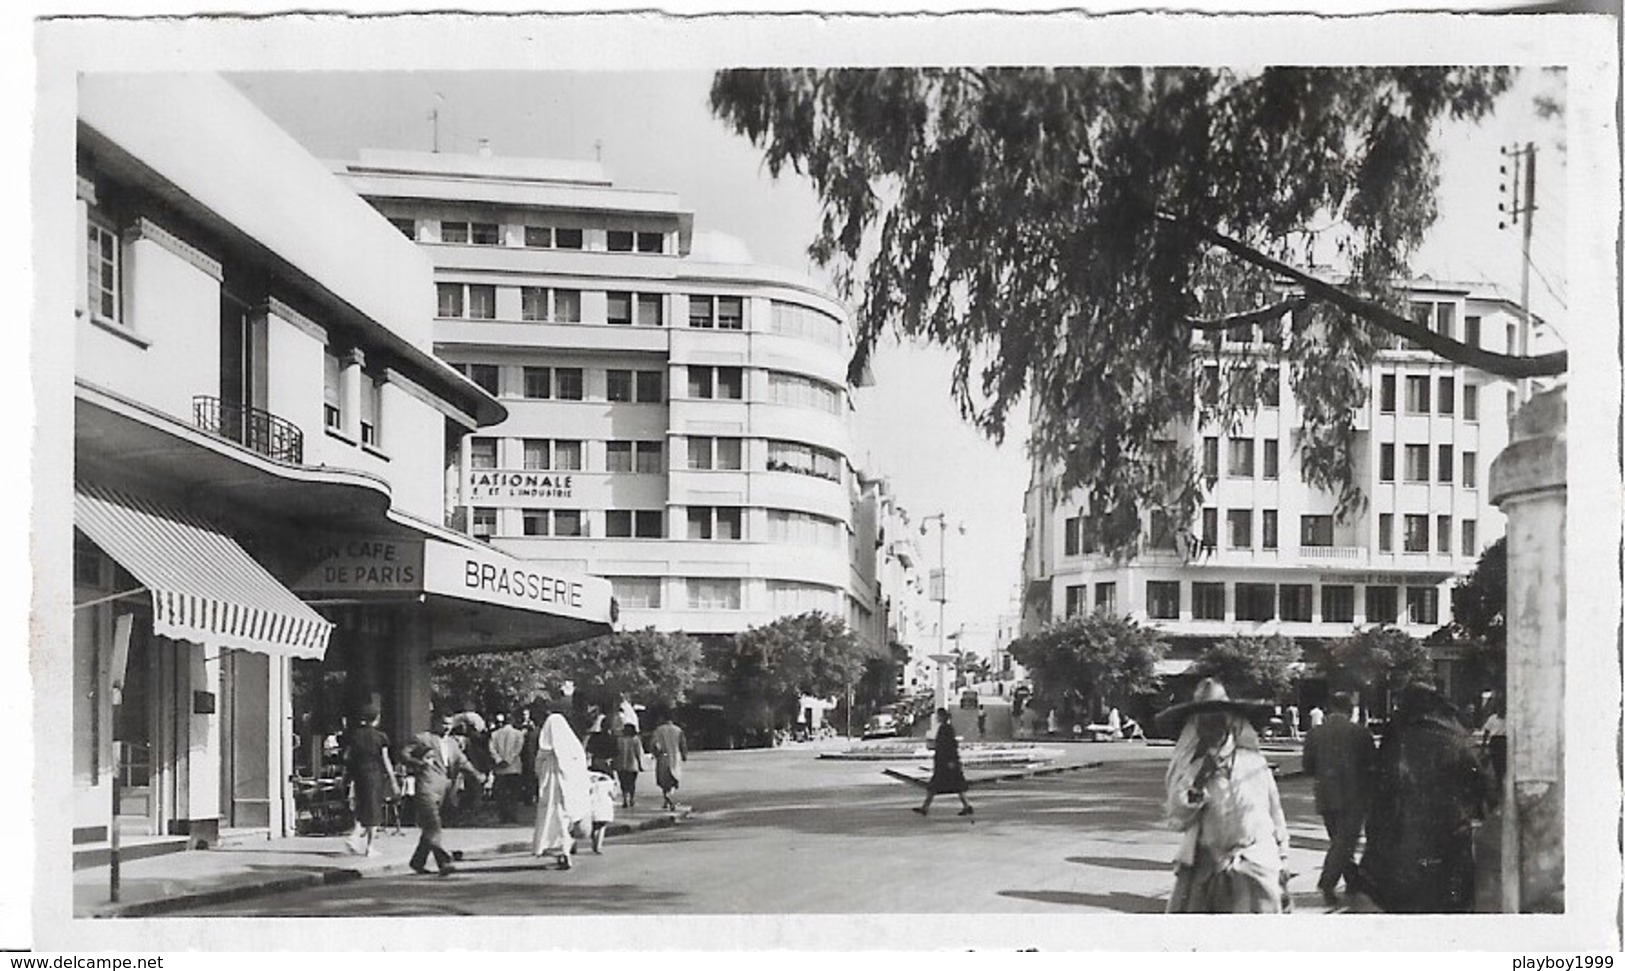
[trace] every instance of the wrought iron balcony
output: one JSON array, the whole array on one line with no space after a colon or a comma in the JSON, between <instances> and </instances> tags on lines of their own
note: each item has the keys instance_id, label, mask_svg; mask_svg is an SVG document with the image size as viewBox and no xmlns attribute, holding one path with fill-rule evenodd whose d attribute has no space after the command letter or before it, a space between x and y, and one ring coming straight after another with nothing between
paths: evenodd
<instances>
[{"instance_id":1,"label":"wrought iron balcony","mask_svg":"<svg viewBox=\"0 0 1625 971\"><path fill-rule=\"evenodd\" d=\"M210 396L195 396L194 401L194 422L198 427L273 459L294 464L303 464L303 433L294 423L261 410L229 402Z\"/></svg>"}]
</instances>

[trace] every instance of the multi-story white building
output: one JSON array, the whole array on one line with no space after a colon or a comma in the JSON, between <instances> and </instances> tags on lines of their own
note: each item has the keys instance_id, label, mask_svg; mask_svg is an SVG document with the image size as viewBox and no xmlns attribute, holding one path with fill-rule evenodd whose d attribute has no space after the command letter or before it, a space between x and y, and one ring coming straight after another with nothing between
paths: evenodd
<instances>
[{"instance_id":1,"label":"multi-story white building","mask_svg":"<svg viewBox=\"0 0 1625 971\"><path fill-rule=\"evenodd\" d=\"M522 558L610 579L624 625L723 636L785 616L818 609L845 619L859 635L878 642L884 619L876 601L874 504L852 467L846 370L851 342L844 307L799 275L755 264L736 240L693 231L693 217L672 193L616 187L596 163L469 155L367 150L336 166L340 176L429 255L438 287L435 351L504 404L508 420L467 437L448 459L449 495L469 531Z\"/></svg>"},{"instance_id":2,"label":"multi-story white building","mask_svg":"<svg viewBox=\"0 0 1625 971\"><path fill-rule=\"evenodd\" d=\"M1299 407L1279 367L1264 367L1261 408L1232 428L1183 428L1177 443L1195 452L1208 488L1188 543L1173 529L1145 522L1145 551L1118 564L1097 549L1090 517L1080 495L1052 505L1055 475L1036 467L1026 500L1028 625L1103 608L1162 629L1172 648L1163 672L1177 675L1207 645L1226 636L1280 634L1302 639L1333 639L1369 625L1392 624L1421 639L1450 620L1450 583L1473 568L1481 551L1504 534L1504 516L1490 503L1486 488L1490 461L1507 443L1515 396L1513 383L1414 348L1382 350L1367 376L1372 398L1355 416L1355 477L1370 503L1363 514L1339 522L1333 495L1304 483L1293 446ZM1465 342L1498 351L1512 348L1519 316L1515 305L1483 286L1417 281L1410 285L1413 318ZM1224 357L1247 352L1231 334L1209 359L1210 387Z\"/></svg>"},{"instance_id":3,"label":"multi-story white building","mask_svg":"<svg viewBox=\"0 0 1625 971\"><path fill-rule=\"evenodd\" d=\"M290 776L321 761L320 738L361 705L379 704L385 728L396 739L428 726L430 653L565 642L611 630L609 585L596 578L539 570L444 526L443 470L447 441L507 417L499 401L432 355L432 274L423 255L222 79L210 75L85 75L78 91L73 491L72 575L71 710L74 843L94 849L115 825L124 835L207 845L232 826L289 834L297 821ZM44 570L42 613L67 600ZM39 334L59 335L66 322L46 320ZM52 657L58 646L48 637L33 649Z\"/></svg>"}]
</instances>

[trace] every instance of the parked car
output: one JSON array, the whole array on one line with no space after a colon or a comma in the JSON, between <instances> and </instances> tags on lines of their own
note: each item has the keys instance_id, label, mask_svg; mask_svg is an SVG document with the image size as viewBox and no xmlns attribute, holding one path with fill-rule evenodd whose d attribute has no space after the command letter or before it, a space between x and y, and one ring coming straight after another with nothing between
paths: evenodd
<instances>
[{"instance_id":1,"label":"parked car","mask_svg":"<svg viewBox=\"0 0 1625 971\"><path fill-rule=\"evenodd\" d=\"M895 737L899 730L898 722L892 714L886 713L878 713L869 718L862 735L863 739Z\"/></svg>"}]
</instances>

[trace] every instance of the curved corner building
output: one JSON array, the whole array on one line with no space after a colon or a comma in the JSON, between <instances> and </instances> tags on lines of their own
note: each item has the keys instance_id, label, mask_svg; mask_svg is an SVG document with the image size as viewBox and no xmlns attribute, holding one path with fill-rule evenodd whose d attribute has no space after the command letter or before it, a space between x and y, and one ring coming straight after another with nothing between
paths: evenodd
<instances>
[{"instance_id":1,"label":"curved corner building","mask_svg":"<svg viewBox=\"0 0 1625 971\"><path fill-rule=\"evenodd\" d=\"M447 462L448 502L466 530L520 557L609 578L624 626L727 635L781 616L817 609L845 618L858 634L875 644L874 524L849 460L847 362L850 337L843 307L803 277L751 263L741 244L693 232L693 217L672 193L616 188L596 163L364 149L339 175L429 255L438 285L435 352L499 399L508 420L468 436Z\"/></svg>"}]
</instances>

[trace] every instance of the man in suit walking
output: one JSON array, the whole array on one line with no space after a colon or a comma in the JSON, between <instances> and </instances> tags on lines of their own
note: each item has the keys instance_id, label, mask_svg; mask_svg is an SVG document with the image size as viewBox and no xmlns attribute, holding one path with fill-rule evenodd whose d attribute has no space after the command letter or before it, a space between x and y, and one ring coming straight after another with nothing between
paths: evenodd
<instances>
[{"instance_id":1,"label":"man in suit walking","mask_svg":"<svg viewBox=\"0 0 1625 971\"><path fill-rule=\"evenodd\" d=\"M1352 720L1353 702L1347 693L1339 692L1332 695L1329 704L1330 711L1324 722L1311 730L1304 744L1302 759L1303 771L1314 778L1315 804L1324 822L1330 842L1318 884L1323 898L1328 905L1338 904L1337 885L1343 880L1352 892L1359 877L1354 872L1353 856L1369 807L1372 773L1375 762L1375 747L1370 731Z\"/></svg>"},{"instance_id":2,"label":"man in suit walking","mask_svg":"<svg viewBox=\"0 0 1625 971\"><path fill-rule=\"evenodd\" d=\"M456 776L467 776L476 786L483 785L483 778L468 760L457 741L443 733L445 717L436 713L432 718L430 731L420 733L404 746L400 759L412 772L414 780L414 807L420 831L420 839L409 863L411 869L420 874L427 872L426 862L432 853L441 876L453 873L452 856L442 845L441 809Z\"/></svg>"}]
</instances>

